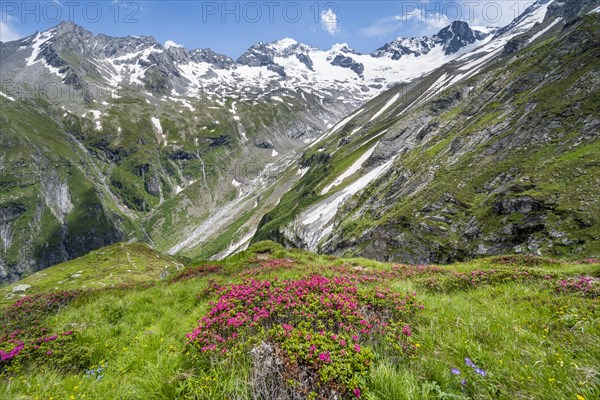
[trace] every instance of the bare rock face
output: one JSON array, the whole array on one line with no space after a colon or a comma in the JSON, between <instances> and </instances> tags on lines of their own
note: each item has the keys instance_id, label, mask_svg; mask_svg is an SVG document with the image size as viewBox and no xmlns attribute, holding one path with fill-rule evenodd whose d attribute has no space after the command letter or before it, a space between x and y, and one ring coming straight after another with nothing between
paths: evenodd
<instances>
[{"instance_id":1,"label":"bare rock face","mask_svg":"<svg viewBox=\"0 0 600 400\"><path fill-rule=\"evenodd\" d=\"M23 293L27 291L27 290L31 288L31 285L26 284L23 284L19 285L13 286L12 293Z\"/></svg>"}]
</instances>

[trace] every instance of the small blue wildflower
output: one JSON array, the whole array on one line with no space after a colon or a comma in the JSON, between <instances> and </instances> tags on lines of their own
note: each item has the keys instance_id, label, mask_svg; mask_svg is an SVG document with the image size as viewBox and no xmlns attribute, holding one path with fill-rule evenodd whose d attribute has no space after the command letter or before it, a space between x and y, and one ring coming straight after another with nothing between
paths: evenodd
<instances>
[{"instance_id":1,"label":"small blue wildflower","mask_svg":"<svg viewBox=\"0 0 600 400\"><path fill-rule=\"evenodd\" d=\"M472 361L470 358L465 358L465 363L466 365L471 367L473 368L477 368L477 367Z\"/></svg>"},{"instance_id":2,"label":"small blue wildflower","mask_svg":"<svg viewBox=\"0 0 600 400\"><path fill-rule=\"evenodd\" d=\"M466 379L464 379L461 381L461 385L463 386L466 386L467 382Z\"/></svg>"},{"instance_id":3,"label":"small blue wildflower","mask_svg":"<svg viewBox=\"0 0 600 400\"><path fill-rule=\"evenodd\" d=\"M103 377L104 366L100 366L99 367L86 370L85 372L85 376L89 378L95 378L100 381Z\"/></svg>"},{"instance_id":4,"label":"small blue wildflower","mask_svg":"<svg viewBox=\"0 0 600 400\"><path fill-rule=\"evenodd\" d=\"M451 370L452 374L456 375L460 375L461 373L459 369L457 368L452 368Z\"/></svg>"},{"instance_id":5,"label":"small blue wildflower","mask_svg":"<svg viewBox=\"0 0 600 400\"><path fill-rule=\"evenodd\" d=\"M485 370L478 368L477 369L476 367L475 372L478 374L482 376L486 376L487 374Z\"/></svg>"}]
</instances>

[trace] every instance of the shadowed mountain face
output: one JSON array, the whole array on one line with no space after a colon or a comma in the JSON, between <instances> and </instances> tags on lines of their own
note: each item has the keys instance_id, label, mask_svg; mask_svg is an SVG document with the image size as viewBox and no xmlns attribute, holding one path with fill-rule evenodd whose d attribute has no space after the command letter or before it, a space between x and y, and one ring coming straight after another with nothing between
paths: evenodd
<instances>
[{"instance_id":1,"label":"shadowed mountain face","mask_svg":"<svg viewBox=\"0 0 600 400\"><path fill-rule=\"evenodd\" d=\"M146 241L161 250L193 257L223 257L263 237L330 253L350 253L415 262L444 261L509 251L541 253L588 253L598 238L593 190L582 190L585 185L595 188L594 156L597 120L591 111L597 99L597 13L589 12L596 3L580 0L572 7L540 0L504 29L474 29L458 20L431 37L396 39L370 54L360 54L343 43L324 51L289 39L256 44L236 60L207 49L165 48L149 36L118 38L93 34L70 22L14 42L0 43L0 129L2 177L0 183L0 280L12 280L119 240ZM566 192L566 181L575 188Z\"/></svg>"}]
</instances>

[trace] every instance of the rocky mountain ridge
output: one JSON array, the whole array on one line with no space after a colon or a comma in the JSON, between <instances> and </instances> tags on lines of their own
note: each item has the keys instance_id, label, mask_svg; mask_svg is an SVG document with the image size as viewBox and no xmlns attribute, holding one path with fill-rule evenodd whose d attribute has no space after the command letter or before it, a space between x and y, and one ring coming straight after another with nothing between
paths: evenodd
<instances>
[{"instance_id":1,"label":"rocky mountain ridge","mask_svg":"<svg viewBox=\"0 0 600 400\"><path fill-rule=\"evenodd\" d=\"M85 93L81 98L89 102L94 99L102 101L100 92L115 96L117 89L127 85L137 85L153 96L186 96L192 98L202 95L222 100L228 96L243 96L248 90L250 98L280 88L294 89L299 88L323 97L343 98L347 103L356 106L398 82L410 79L446 62L465 50L468 46L483 42L490 35L471 30L465 22L457 22L442 30L431 39L432 49L438 46L443 48L444 52L432 52L425 63L420 63L418 71L393 71L405 67L406 62L389 63L399 58L388 58L377 52L366 56L352 50L346 44L336 45L325 51L286 38L272 43L256 43L235 61L230 58L207 49L188 50L174 45L166 48L149 36L133 36L119 38L92 34L68 20L45 32L40 32L23 39L3 44L3 73L6 82L21 83L26 70L29 80L46 81L48 72L55 75L61 82ZM36 64L46 68L31 69Z\"/></svg>"},{"instance_id":2,"label":"rocky mountain ridge","mask_svg":"<svg viewBox=\"0 0 600 400\"><path fill-rule=\"evenodd\" d=\"M10 280L119 240L144 240L164 250L198 256L226 254L247 245L260 219L300 175L278 176L300 156L302 150L347 113L396 82L408 80L468 50L467 46L452 54L432 54L409 72L401 67L408 62L363 55L342 44L325 51L287 39L253 46L236 61L207 49L188 50L177 46L165 47L149 36L117 38L90 32L68 21L20 40L0 44L3 158L2 227L2 252L0 277Z\"/></svg>"}]
</instances>

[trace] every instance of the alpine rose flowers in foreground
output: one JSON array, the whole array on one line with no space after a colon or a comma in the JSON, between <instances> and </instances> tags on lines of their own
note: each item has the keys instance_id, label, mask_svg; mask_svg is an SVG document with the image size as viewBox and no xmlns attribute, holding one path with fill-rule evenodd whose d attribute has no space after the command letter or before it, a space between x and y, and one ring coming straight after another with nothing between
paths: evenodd
<instances>
[{"instance_id":1,"label":"alpine rose flowers in foreground","mask_svg":"<svg viewBox=\"0 0 600 400\"><path fill-rule=\"evenodd\" d=\"M384 342L391 344L390 348L400 357L417 350L410 342L411 329L409 324L417 318L423 307L416 302L415 294L400 295L385 289L363 286L360 279L352 276L332 277L313 275L304 279L290 280L247 280L242 283L223 286L212 286L208 291L218 295L218 301L210 303L211 310L200 319L198 327L187 335L190 344L196 347L210 362L218 363L220 358L232 360L257 349L260 343L269 343L263 348L274 348L270 356L277 357L283 375L289 383L309 393L319 394L326 387L335 387L340 394L349 394L359 398L366 389L364 382L374 358L372 347ZM254 365L255 370L264 366Z\"/></svg>"}]
</instances>

